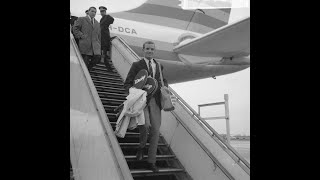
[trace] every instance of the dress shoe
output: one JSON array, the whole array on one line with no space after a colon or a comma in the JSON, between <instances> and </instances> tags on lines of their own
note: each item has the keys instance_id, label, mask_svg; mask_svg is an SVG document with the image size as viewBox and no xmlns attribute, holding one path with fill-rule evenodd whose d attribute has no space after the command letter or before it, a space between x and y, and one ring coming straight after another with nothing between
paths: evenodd
<instances>
[{"instance_id":1,"label":"dress shoe","mask_svg":"<svg viewBox=\"0 0 320 180\"><path fill-rule=\"evenodd\" d=\"M159 172L159 170L155 163L148 163L147 161L147 169L152 170L154 172Z\"/></svg>"},{"instance_id":2,"label":"dress shoe","mask_svg":"<svg viewBox=\"0 0 320 180\"><path fill-rule=\"evenodd\" d=\"M136 155L136 159L139 161L143 159L143 148L138 148L137 154Z\"/></svg>"}]
</instances>

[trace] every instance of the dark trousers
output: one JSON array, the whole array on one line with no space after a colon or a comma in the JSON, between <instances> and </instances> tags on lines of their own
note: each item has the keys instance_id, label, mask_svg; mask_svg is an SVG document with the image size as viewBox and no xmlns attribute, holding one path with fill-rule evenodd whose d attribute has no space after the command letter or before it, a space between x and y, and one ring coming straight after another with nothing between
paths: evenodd
<instances>
[{"instance_id":1,"label":"dark trousers","mask_svg":"<svg viewBox=\"0 0 320 180\"><path fill-rule=\"evenodd\" d=\"M79 48L79 39L77 38L75 38L76 43Z\"/></svg>"},{"instance_id":2,"label":"dark trousers","mask_svg":"<svg viewBox=\"0 0 320 180\"><path fill-rule=\"evenodd\" d=\"M101 55L88 55L82 54L83 59L89 71L98 63L99 63L101 59Z\"/></svg>"},{"instance_id":3,"label":"dark trousers","mask_svg":"<svg viewBox=\"0 0 320 180\"><path fill-rule=\"evenodd\" d=\"M111 62L110 62L110 58L107 54L107 51L109 51L107 47L102 47L102 49L101 49L104 56L104 62L105 66L107 69L111 69L111 67L110 63L113 63Z\"/></svg>"},{"instance_id":4,"label":"dark trousers","mask_svg":"<svg viewBox=\"0 0 320 180\"><path fill-rule=\"evenodd\" d=\"M76 37L74 33L72 32L73 35L77 45L79 48L79 39L77 38Z\"/></svg>"},{"instance_id":5,"label":"dark trousers","mask_svg":"<svg viewBox=\"0 0 320 180\"><path fill-rule=\"evenodd\" d=\"M139 139L140 143L139 148L144 148L146 144L148 137L148 131L149 133L149 143L150 143L148 151L148 160L146 160L150 163L155 163L156 161L156 156L159 138L160 133L161 119L161 110L159 106L157 105L154 97L153 96L150 100L149 104L145 107L144 111L145 117L145 124L143 125L139 125L139 132L140 134Z\"/></svg>"}]
</instances>

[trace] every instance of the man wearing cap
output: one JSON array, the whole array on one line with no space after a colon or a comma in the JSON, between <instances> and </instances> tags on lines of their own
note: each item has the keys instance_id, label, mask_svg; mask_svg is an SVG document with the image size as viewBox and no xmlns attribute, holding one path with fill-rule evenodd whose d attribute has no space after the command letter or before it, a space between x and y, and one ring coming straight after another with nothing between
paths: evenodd
<instances>
[{"instance_id":1,"label":"man wearing cap","mask_svg":"<svg viewBox=\"0 0 320 180\"><path fill-rule=\"evenodd\" d=\"M75 22L73 30L77 38L79 38L79 49L85 63L89 71L101 60L101 36L100 25L98 21L94 18L96 14L96 8L94 7L90 7L88 13L90 15L83 17L79 17L77 21Z\"/></svg>"},{"instance_id":2,"label":"man wearing cap","mask_svg":"<svg viewBox=\"0 0 320 180\"><path fill-rule=\"evenodd\" d=\"M113 23L114 22L114 18L111 16L106 14L106 12L107 8L103 6L100 6L99 9L102 17L100 21L101 35L101 49L104 56L104 61L105 65L108 70L111 70L110 64L109 60L110 60L109 54L110 48L110 38L109 25Z\"/></svg>"}]
</instances>

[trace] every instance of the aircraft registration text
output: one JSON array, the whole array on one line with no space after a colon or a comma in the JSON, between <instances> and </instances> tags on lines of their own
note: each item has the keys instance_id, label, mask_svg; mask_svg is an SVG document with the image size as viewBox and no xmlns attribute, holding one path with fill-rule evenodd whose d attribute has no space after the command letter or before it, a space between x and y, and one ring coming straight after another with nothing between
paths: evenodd
<instances>
[{"instance_id":1,"label":"aircraft registration text","mask_svg":"<svg viewBox=\"0 0 320 180\"><path fill-rule=\"evenodd\" d=\"M136 30L132 28L118 26L114 26L114 28L111 24L109 27L110 32L111 31L112 32L118 31L119 32L131 34L137 34Z\"/></svg>"}]
</instances>

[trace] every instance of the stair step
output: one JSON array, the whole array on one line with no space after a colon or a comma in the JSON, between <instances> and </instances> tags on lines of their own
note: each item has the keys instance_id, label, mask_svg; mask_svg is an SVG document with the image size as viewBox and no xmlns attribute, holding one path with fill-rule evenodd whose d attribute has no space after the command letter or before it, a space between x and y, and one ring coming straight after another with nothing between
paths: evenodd
<instances>
[{"instance_id":1,"label":"stair step","mask_svg":"<svg viewBox=\"0 0 320 180\"><path fill-rule=\"evenodd\" d=\"M104 108L107 113L111 113L115 111L113 110L119 106L109 105L103 105Z\"/></svg>"},{"instance_id":2,"label":"stair step","mask_svg":"<svg viewBox=\"0 0 320 180\"><path fill-rule=\"evenodd\" d=\"M125 101L121 100L108 98L100 98L103 103L106 102L106 103L117 104L121 104Z\"/></svg>"},{"instance_id":3,"label":"stair step","mask_svg":"<svg viewBox=\"0 0 320 180\"><path fill-rule=\"evenodd\" d=\"M128 128L126 133L130 132L135 133L139 133L139 128L134 128L136 129L130 130ZM115 126L112 126L113 130L114 132L116 128Z\"/></svg>"},{"instance_id":4,"label":"stair step","mask_svg":"<svg viewBox=\"0 0 320 180\"><path fill-rule=\"evenodd\" d=\"M106 108L115 108L119 106L109 105L102 105Z\"/></svg>"},{"instance_id":5,"label":"stair step","mask_svg":"<svg viewBox=\"0 0 320 180\"><path fill-rule=\"evenodd\" d=\"M117 82L112 82L105 80L107 81L95 80L97 79L92 79L94 83L101 84L116 85L123 86L124 83L123 82L115 83Z\"/></svg>"},{"instance_id":6,"label":"stair step","mask_svg":"<svg viewBox=\"0 0 320 180\"><path fill-rule=\"evenodd\" d=\"M116 113L106 113L108 117L111 116L111 117L115 117L116 115Z\"/></svg>"},{"instance_id":7,"label":"stair step","mask_svg":"<svg viewBox=\"0 0 320 180\"><path fill-rule=\"evenodd\" d=\"M107 74L107 73L102 74L101 72L95 72L97 71L92 72L91 70L90 75L93 76L102 76L114 79L113 81L116 81L123 82L122 78L121 80L121 77L114 75L111 73ZM98 78L92 78L93 80Z\"/></svg>"},{"instance_id":8,"label":"stair step","mask_svg":"<svg viewBox=\"0 0 320 180\"><path fill-rule=\"evenodd\" d=\"M106 68L104 63L100 62L98 63L97 63L95 67L99 66L98 67Z\"/></svg>"},{"instance_id":9,"label":"stair step","mask_svg":"<svg viewBox=\"0 0 320 180\"><path fill-rule=\"evenodd\" d=\"M107 69L104 62L102 63L103 62L100 63L95 65L94 68L106 69L105 70ZM109 65L113 68L111 69L115 69L112 63L109 63Z\"/></svg>"},{"instance_id":10,"label":"stair step","mask_svg":"<svg viewBox=\"0 0 320 180\"><path fill-rule=\"evenodd\" d=\"M177 178L178 177L174 174L161 174L157 176L136 176L132 179L137 180L149 180L151 178L153 180L183 180L180 178L181 179Z\"/></svg>"},{"instance_id":11,"label":"stair step","mask_svg":"<svg viewBox=\"0 0 320 180\"><path fill-rule=\"evenodd\" d=\"M137 146L137 147L141 144L139 143L119 143L120 146L123 147L121 146L131 148ZM162 143L158 143L158 146L166 146L166 144ZM149 146L150 144L151 143L146 143L146 146Z\"/></svg>"},{"instance_id":12,"label":"stair step","mask_svg":"<svg viewBox=\"0 0 320 180\"><path fill-rule=\"evenodd\" d=\"M150 170L144 169L130 169L132 176L156 176L162 174L169 174L181 172L184 172L184 169L178 168L159 168L159 172L156 172L156 173Z\"/></svg>"},{"instance_id":13,"label":"stair step","mask_svg":"<svg viewBox=\"0 0 320 180\"><path fill-rule=\"evenodd\" d=\"M107 68L104 66L106 65L100 66L97 65L93 67L93 69L100 70L107 71ZM116 71L116 69L115 71L114 66L111 66L111 71L117 72Z\"/></svg>"},{"instance_id":14,"label":"stair step","mask_svg":"<svg viewBox=\"0 0 320 180\"><path fill-rule=\"evenodd\" d=\"M116 87L121 88L123 87L123 83L119 84L121 83L106 82L93 80L93 83L96 85L105 87L106 86Z\"/></svg>"},{"instance_id":15,"label":"stair step","mask_svg":"<svg viewBox=\"0 0 320 180\"><path fill-rule=\"evenodd\" d=\"M114 116L108 116L109 121L112 122L116 122L118 119L118 117Z\"/></svg>"},{"instance_id":16,"label":"stair step","mask_svg":"<svg viewBox=\"0 0 320 180\"><path fill-rule=\"evenodd\" d=\"M97 89L101 89L101 92L110 91L108 92L117 93L117 92L120 93L125 94L126 93L124 88L111 87L107 87L98 85L95 85L95 86L98 92L99 90Z\"/></svg>"},{"instance_id":17,"label":"stair step","mask_svg":"<svg viewBox=\"0 0 320 180\"><path fill-rule=\"evenodd\" d=\"M101 75L109 77L114 77L122 79L120 78L122 77L115 72L103 71L98 69L96 70L92 70L91 69L90 74L97 75Z\"/></svg>"},{"instance_id":18,"label":"stair step","mask_svg":"<svg viewBox=\"0 0 320 180\"><path fill-rule=\"evenodd\" d=\"M100 63L102 64L97 64L93 67L95 68L106 69L104 70L108 69L106 68L104 63ZM111 69L115 69L112 63L109 63L109 65L113 68Z\"/></svg>"},{"instance_id":19,"label":"stair step","mask_svg":"<svg viewBox=\"0 0 320 180\"><path fill-rule=\"evenodd\" d=\"M139 138L140 134L138 128L139 130L138 126L137 128L134 128L138 130L135 132L129 131L129 128L127 131L124 138L122 138L118 137L119 142L122 142L126 143L124 142L131 143L137 143L139 142ZM164 138L161 133L159 136L159 143L163 143L166 142L162 139ZM109 123L113 126L111 127L116 126L116 121L112 122ZM146 141L149 142L149 141L150 140ZM149 135L148 136L149 138Z\"/></svg>"},{"instance_id":20,"label":"stair step","mask_svg":"<svg viewBox=\"0 0 320 180\"><path fill-rule=\"evenodd\" d=\"M92 77L92 81L97 83L98 84L100 83L97 81L107 82L118 83L122 85L123 85L124 82L121 80L120 80L112 79L114 80L110 79L104 79L100 78Z\"/></svg>"},{"instance_id":21,"label":"stair step","mask_svg":"<svg viewBox=\"0 0 320 180\"><path fill-rule=\"evenodd\" d=\"M141 133L130 132L126 132L126 136L129 135L134 135L137 136L135 135L139 136L140 134Z\"/></svg>"},{"instance_id":22,"label":"stair step","mask_svg":"<svg viewBox=\"0 0 320 180\"><path fill-rule=\"evenodd\" d=\"M125 95L121 96L112 94L102 94L98 93L101 100L102 99L104 98L105 99L112 99L121 100L123 103L126 99L126 96Z\"/></svg>"},{"instance_id":23,"label":"stair step","mask_svg":"<svg viewBox=\"0 0 320 180\"><path fill-rule=\"evenodd\" d=\"M121 105L122 103L122 101L117 102L119 101L113 101L103 100L101 99L103 105L110 106L116 106L117 107ZM115 112L113 108L112 111L113 112Z\"/></svg>"},{"instance_id":24,"label":"stair step","mask_svg":"<svg viewBox=\"0 0 320 180\"><path fill-rule=\"evenodd\" d=\"M116 99L125 99L125 101L127 96L129 95L124 92L122 93L118 91L119 92L119 96L113 95L113 94L117 92L116 90L112 89L106 89L106 87L103 91L102 88L98 87L98 89L97 89L99 97L109 97L107 96L112 97L110 96L115 97L113 96L119 97Z\"/></svg>"},{"instance_id":25,"label":"stair step","mask_svg":"<svg viewBox=\"0 0 320 180\"><path fill-rule=\"evenodd\" d=\"M128 132L127 130L126 135L125 137L129 135L139 135L141 133L133 132Z\"/></svg>"},{"instance_id":26,"label":"stair step","mask_svg":"<svg viewBox=\"0 0 320 180\"><path fill-rule=\"evenodd\" d=\"M102 65L96 65L91 69L93 70L106 71L104 72L112 71L110 72L118 74L117 71L113 65L111 65L111 70L107 70L107 67L106 69L105 65L100 66Z\"/></svg>"},{"instance_id":27,"label":"stair step","mask_svg":"<svg viewBox=\"0 0 320 180\"><path fill-rule=\"evenodd\" d=\"M119 80L115 80L105 79L92 77L92 81L96 83L97 84L103 84L101 82L115 83L119 84L123 86L123 84L124 82Z\"/></svg>"},{"instance_id":28,"label":"stair step","mask_svg":"<svg viewBox=\"0 0 320 180\"><path fill-rule=\"evenodd\" d=\"M178 160L175 158L169 158L163 159L165 158L159 159L157 157L156 164L159 169L164 168L179 168L184 169L184 168L180 166L176 163L174 163ZM130 160L126 159L130 170L134 169L147 170L147 163L148 157L146 156L145 155L143 159L139 161L134 159ZM134 156L136 155L131 155Z\"/></svg>"},{"instance_id":29,"label":"stair step","mask_svg":"<svg viewBox=\"0 0 320 180\"><path fill-rule=\"evenodd\" d=\"M141 134L137 132L138 133L132 132L127 132L125 136L126 137L137 137ZM162 136L163 138L162 134L159 134L160 139Z\"/></svg>"},{"instance_id":30,"label":"stair step","mask_svg":"<svg viewBox=\"0 0 320 180\"><path fill-rule=\"evenodd\" d=\"M107 81L117 81L118 83L118 81L123 83L122 79L121 78L111 77L106 76L96 75L92 74L91 77L93 79L99 79Z\"/></svg>"},{"instance_id":31,"label":"stair step","mask_svg":"<svg viewBox=\"0 0 320 180\"><path fill-rule=\"evenodd\" d=\"M176 156L174 155L157 155L156 158L157 160L161 160L168 159L176 158ZM136 160L136 156L134 155L129 155L125 156L125 159L128 161L134 161ZM145 155L144 154L143 159L147 159L148 157L148 155Z\"/></svg>"},{"instance_id":32,"label":"stair step","mask_svg":"<svg viewBox=\"0 0 320 180\"><path fill-rule=\"evenodd\" d=\"M125 100L127 96L127 94L114 93L108 92L98 92L99 96L119 96L124 98Z\"/></svg>"}]
</instances>

